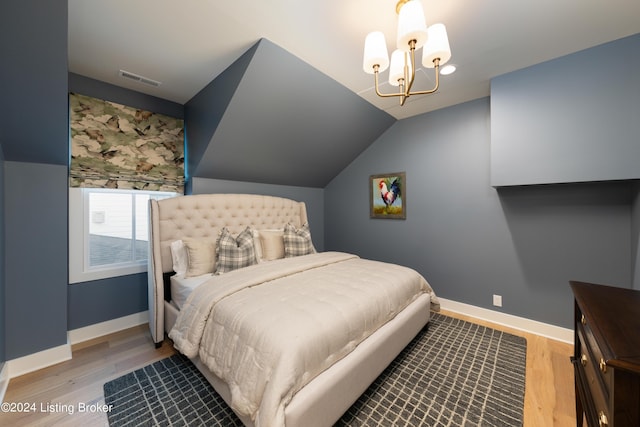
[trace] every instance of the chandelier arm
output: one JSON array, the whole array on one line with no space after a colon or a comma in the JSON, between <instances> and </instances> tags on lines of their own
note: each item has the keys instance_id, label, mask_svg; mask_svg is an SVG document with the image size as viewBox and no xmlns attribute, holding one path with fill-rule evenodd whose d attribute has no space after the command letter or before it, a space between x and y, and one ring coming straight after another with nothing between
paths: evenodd
<instances>
[{"instance_id":1,"label":"chandelier arm","mask_svg":"<svg viewBox=\"0 0 640 427\"><path fill-rule=\"evenodd\" d=\"M437 58L433 61L435 65L434 69L435 71L435 85L432 89L428 90L422 91L411 92L406 95L407 97L411 95L420 95L431 94L437 91L439 87L439 62L440 60L441 59Z\"/></svg>"},{"instance_id":2,"label":"chandelier arm","mask_svg":"<svg viewBox=\"0 0 640 427\"><path fill-rule=\"evenodd\" d=\"M405 93L381 93L379 89L379 65L374 65L374 72L375 90L377 95L381 97L403 97Z\"/></svg>"},{"instance_id":3,"label":"chandelier arm","mask_svg":"<svg viewBox=\"0 0 640 427\"><path fill-rule=\"evenodd\" d=\"M407 98L411 93L411 88L414 82L415 76L415 52L416 40L412 40L409 42L410 48L411 74L410 79L408 77L408 67L406 53L405 56L405 69L404 67L405 75L405 81L408 82L404 93Z\"/></svg>"}]
</instances>

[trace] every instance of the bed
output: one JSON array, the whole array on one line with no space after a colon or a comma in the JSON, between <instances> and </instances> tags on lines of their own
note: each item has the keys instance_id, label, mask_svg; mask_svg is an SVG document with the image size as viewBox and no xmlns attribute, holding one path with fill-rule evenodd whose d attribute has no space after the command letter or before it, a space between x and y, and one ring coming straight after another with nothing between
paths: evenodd
<instances>
[{"instance_id":1,"label":"bed","mask_svg":"<svg viewBox=\"0 0 640 427\"><path fill-rule=\"evenodd\" d=\"M422 275L406 267L362 259L352 254L337 252L315 252L308 227L305 203L279 197L241 194L209 194L150 201L149 302L150 331L156 346L161 345L167 333L177 349L188 356L246 426L328 426L336 422L386 367L429 321L430 311L440 310L437 297ZM216 266L203 273L212 257ZM247 265L246 259L253 256L255 260ZM188 260L177 259L178 252Z\"/></svg>"}]
</instances>

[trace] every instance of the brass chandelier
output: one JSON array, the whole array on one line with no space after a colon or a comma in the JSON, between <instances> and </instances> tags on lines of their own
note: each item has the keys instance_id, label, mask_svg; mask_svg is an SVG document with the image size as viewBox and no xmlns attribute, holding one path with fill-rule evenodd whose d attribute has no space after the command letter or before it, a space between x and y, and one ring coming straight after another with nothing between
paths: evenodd
<instances>
[{"instance_id":1,"label":"brass chandelier","mask_svg":"<svg viewBox=\"0 0 640 427\"><path fill-rule=\"evenodd\" d=\"M434 24L427 28L422 3L418 0L399 0L396 6L398 16L397 49L392 53L390 62L384 34L380 31L376 31L367 35L365 42L363 68L365 72L374 75L376 94L381 97L399 97L400 105L404 105L407 98L413 95L431 94L437 91L439 87L440 66L444 65L451 57L451 52L445 26L441 24ZM423 47L422 66L435 69L435 86L429 90L411 92L415 76L415 50ZM389 73L389 84L400 87L398 93L381 93L379 89L379 73L384 71L391 65Z\"/></svg>"}]
</instances>

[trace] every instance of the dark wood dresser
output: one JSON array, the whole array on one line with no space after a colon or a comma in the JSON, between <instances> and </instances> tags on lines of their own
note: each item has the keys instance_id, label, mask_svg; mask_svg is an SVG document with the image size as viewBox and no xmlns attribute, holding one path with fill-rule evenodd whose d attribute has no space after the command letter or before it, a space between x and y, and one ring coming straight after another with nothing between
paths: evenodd
<instances>
[{"instance_id":1,"label":"dark wood dresser","mask_svg":"<svg viewBox=\"0 0 640 427\"><path fill-rule=\"evenodd\" d=\"M570 283L575 299L575 348L572 360L575 376L577 427L583 425L583 415L590 427L640 427L640 291L574 281Z\"/></svg>"}]
</instances>

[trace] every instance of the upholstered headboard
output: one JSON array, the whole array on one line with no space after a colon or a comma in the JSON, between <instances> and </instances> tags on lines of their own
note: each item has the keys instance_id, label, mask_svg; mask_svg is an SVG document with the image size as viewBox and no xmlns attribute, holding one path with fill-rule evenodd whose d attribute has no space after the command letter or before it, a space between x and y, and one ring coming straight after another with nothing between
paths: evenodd
<instances>
[{"instance_id":1,"label":"upholstered headboard","mask_svg":"<svg viewBox=\"0 0 640 427\"><path fill-rule=\"evenodd\" d=\"M150 200L150 244L148 274L149 322L152 336L156 345L164 340L164 314L165 294L163 274L173 271L170 246L173 241L188 238L207 238L216 239L219 231L226 226L232 233L237 234L249 226L256 229L281 229L289 222L299 227L308 222L305 203L279 197L245 194L208 194L202 195L181 196L162 200Z\"/></svg>"}]
</instances>

